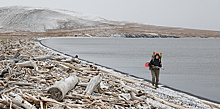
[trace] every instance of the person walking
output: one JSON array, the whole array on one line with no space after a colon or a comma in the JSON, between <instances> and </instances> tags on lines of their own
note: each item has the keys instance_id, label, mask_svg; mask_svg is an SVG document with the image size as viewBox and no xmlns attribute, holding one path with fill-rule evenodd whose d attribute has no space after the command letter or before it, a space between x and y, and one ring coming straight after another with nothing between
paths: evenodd
<instances>
[{"instance_id":1,"label":"person walking","mask_svg":"<svg viewBox=\"0 0 220 109\"><path fill-rule=\"evenodd\" d=\"M159 54L156 54L154 58L150 61L149 66L151 71L152 79L152 84L154 87L154 84L157 89L158 87L159 77L160 69L162 66L161 60L159 56ZM156 79L156 85L155 82L155 77Z\"/></svg>"}]
</instances>

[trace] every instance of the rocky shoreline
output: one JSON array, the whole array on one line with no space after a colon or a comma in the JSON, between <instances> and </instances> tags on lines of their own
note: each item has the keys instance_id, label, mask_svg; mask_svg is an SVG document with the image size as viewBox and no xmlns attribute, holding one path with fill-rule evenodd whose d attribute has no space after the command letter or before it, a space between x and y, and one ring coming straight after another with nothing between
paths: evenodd
<instances>
[{"instance_id":1,"label":"rocky shoreline","mask_svg":"<svg viewBox=\"0 0 220 109\"><path fill-rule=\"evenodd\" d=\"M157 89L148 82L134 77L116 72L113 70L81 60L77 57L67 56L61 53L52 50L43 46L39 43L38 38L15 38L13 39L7 39L1 40L1 44L0 49L1 49L0 66L1 75L0 80L0 108L7 109L13 108L14 109L20 109L24 108L28 109L32 108L43 109L53 109L92 108L114 108L118 109L131 108L205 108L203 109L212 108L219 108L220 104L214 103L207 101L164 87L157 88ZM67 86L72 83L71 87Z\"/></svg>"}]
</instances>

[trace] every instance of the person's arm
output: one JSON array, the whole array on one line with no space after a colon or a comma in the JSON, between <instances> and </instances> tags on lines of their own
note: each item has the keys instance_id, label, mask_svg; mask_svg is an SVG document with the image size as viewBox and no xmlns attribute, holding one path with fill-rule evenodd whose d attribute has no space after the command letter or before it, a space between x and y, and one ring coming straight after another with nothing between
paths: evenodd
<instances>
[{"instance_id":1,"label":"person's arm","mask_svg":"<svg viewBox=\"0 0 220 109\"><path fill-rule=\"evenodd\" d=\"M159 67L162 67L162 64L160 60L159 65Z\"/></svg>"},{"instance_id":2,"label":"person's arm","mask_svg":"<svg viewBox=\"0 0 220 109\"><path fill-rule=\"evenodd\" d=\"M152 68L153 66L153 59L152 59L149 64L149 67Z\"/></svg>"}]
</instances>

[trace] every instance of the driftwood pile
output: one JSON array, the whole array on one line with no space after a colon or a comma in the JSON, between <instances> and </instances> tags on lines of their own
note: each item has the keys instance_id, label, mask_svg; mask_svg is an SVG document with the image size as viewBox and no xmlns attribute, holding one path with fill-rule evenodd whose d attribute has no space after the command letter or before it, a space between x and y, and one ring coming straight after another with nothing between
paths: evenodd
<instances>
[{"instance_id":1,"label":"driftwood pile","mask_svg":"<svg viewBox=\"0 0 220 109\"><path fill-rule=\"evenodd\" d=\"M162 98L147 92L138 88L140 86L152 90L156 90L155 87L143 82L119 74L113 73L89 63L81 62L78 58L72 57L70 58L64 57L57 53L52 52L36 44L33 38L27 39L24 38L20 39L1 40L0 49L0 87L0 108L9 109L57 109L88 108L118 109L131 108L180 108L188 108L192 105L188 104L179 103L178 98L173 97L172 99L168 98ZM216 105L207 104L215 108ZM162 107L157 103L163 104Z\"/></svg>"}]
</instances>

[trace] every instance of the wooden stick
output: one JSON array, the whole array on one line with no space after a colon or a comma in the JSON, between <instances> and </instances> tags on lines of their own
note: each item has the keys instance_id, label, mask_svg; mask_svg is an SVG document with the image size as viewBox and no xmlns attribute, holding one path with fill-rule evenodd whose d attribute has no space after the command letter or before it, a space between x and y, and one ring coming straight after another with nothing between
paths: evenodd
<instances>
[{"instance_id":1,"label":"wooden stick","mask_svg":"<svg viewBox=\"0 0 220 109\"><path fill-rule=\"evenodd\" d=\"M83 70L70 64L68 63L64 63L64 65L65 65L76 70L83 71Z\"/></svg>"},{"instance_id":2,"label":"wooden stick","mask_svg":"<svg viewBox=\"0 0 220 109\"><path fill-rule=\"evenodd\" d=\"M156 66L151 67L154 68L158 68L164 70L164 68Z\"/></svg>"},{"instance_id":3,"label":"wooden stick","mask_svg":"<svg viewBox=\"0 0 220 109\"><path fill-rule=\"evenodd\" d=\"M40 104L41 100L38 99L34 97L29 94L23 94L23 92L19 89L18 89L22 97L29 102Z\"/></svg>"},{"instance_id":4,"label":"wooden stick","mask_svg":"<svg viewBox=\"0 0 220 109\"><path fill-rule=\"evenodd\" d=\"M215 108L220 109L220 107L219 107L216 105L212 103L207 102L202 100L199 101L205 104Z\"/></svg>"},{"instance_id":5,"label":"wooden stick","mask_svg":"<svg viewBox=\"0 0 220 109\"><path fill-rule=\"evenodd\" d=\"M1 94L9 92L17 88L18 88L18 86L14 86L16 87L13 87L7 90L2 92Z\"/></svg>"}]
</instances>

